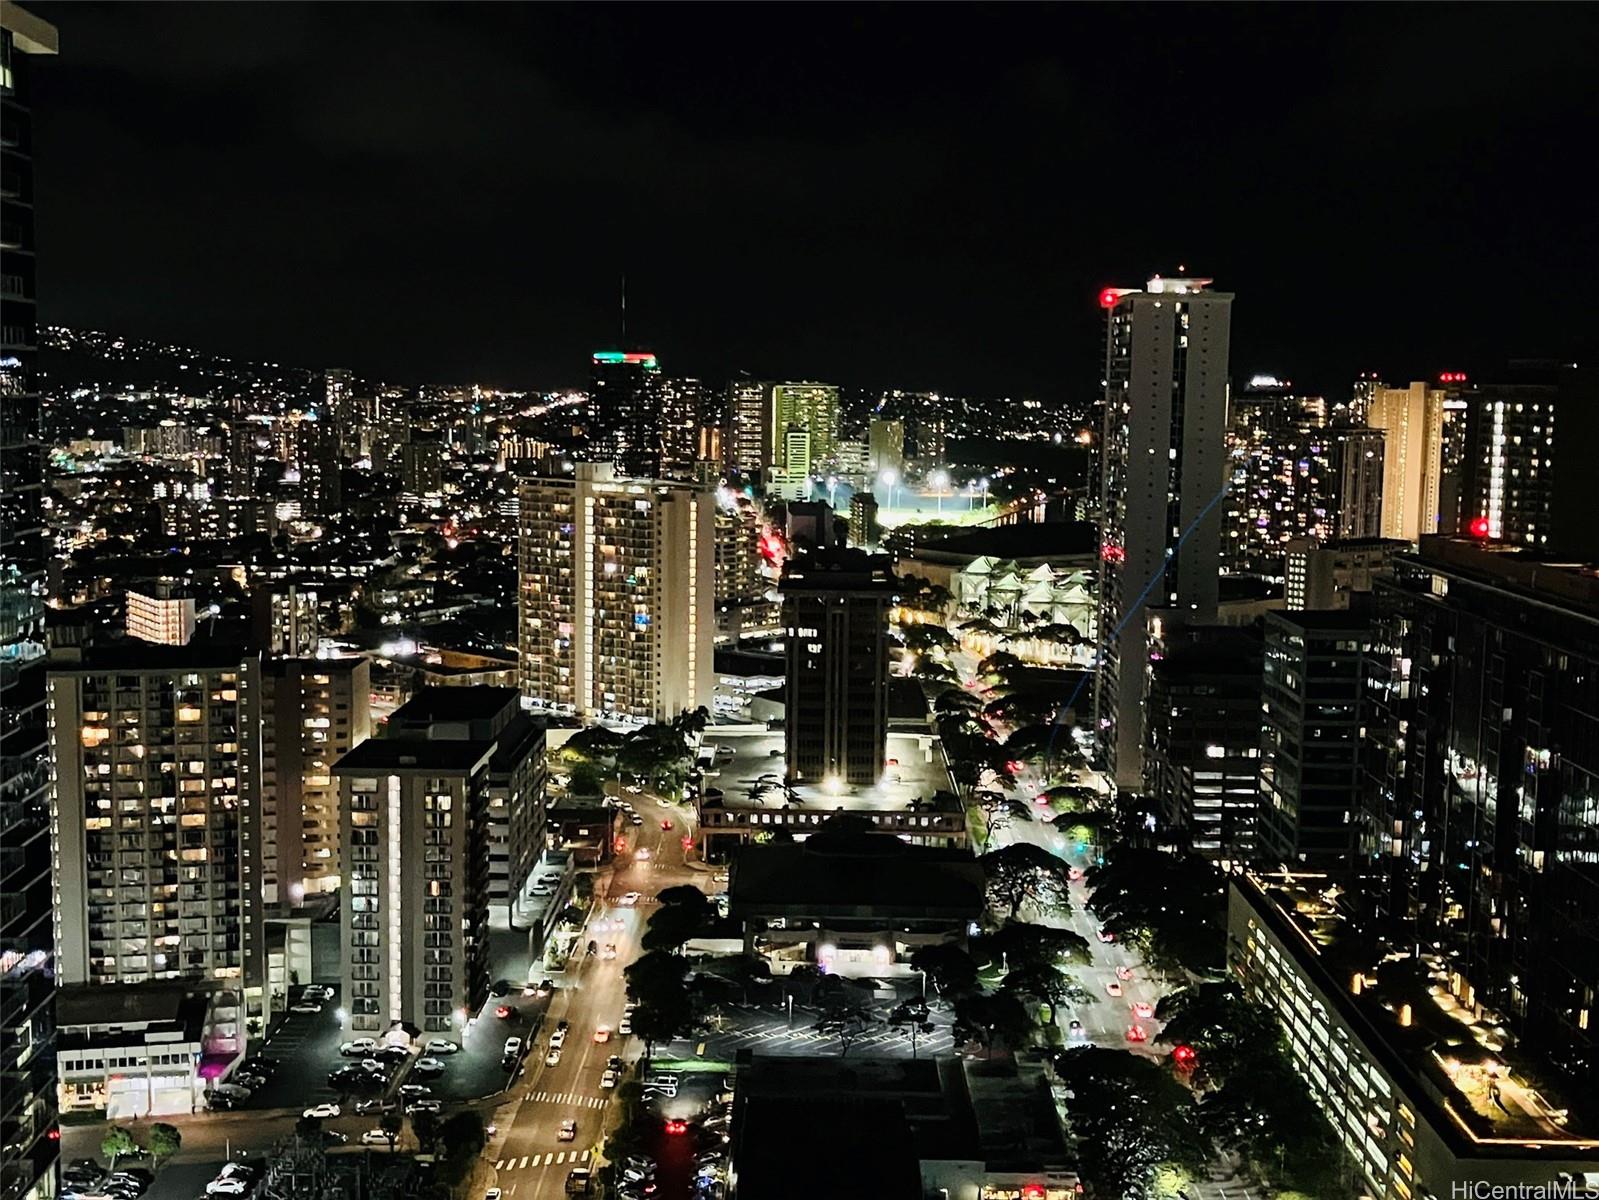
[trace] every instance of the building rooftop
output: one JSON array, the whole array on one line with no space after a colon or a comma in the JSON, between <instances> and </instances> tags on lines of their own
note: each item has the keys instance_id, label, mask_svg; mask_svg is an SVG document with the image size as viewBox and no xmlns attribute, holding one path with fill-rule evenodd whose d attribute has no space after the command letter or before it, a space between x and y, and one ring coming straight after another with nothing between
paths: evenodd
<instances>
[{"instance_id":1,"label":"building rooftop","mask_svg":"<svg viewBox=\"0 0 1599 1200\"><path fill-rule=\"evenodd\" d=\"M66 985L57 990L55 1003L58 1046L62 1049L81 1049L101 1045L125 1044L146 1034L179 1034L191 1042L200 1040L213 993L184 981L160 982L109 987L89 984Z\"/></svg>"},{"instance_id":2,"label":"building rooftop","mask_svg":"<svg viewBox=\"0 0 1599 1200\"><path fill-rule=\"evenodd\" d=\"M1465 537L1433 536L1421 538L1418 552L1402 559L1428 567L1437 566L1487 585L1502 588L1549 603L1553 601L1591 619L1599 619L1599 565L1556 558L1526 550Z\"/></svg>"},{"instance_id":3,"label":"building rooftop","mask_svg":"<svg viewBox=\"0 0 1599 1200\"><path fill-rule=\"evenodd\" d=\"M52 654L49 663L49 670L63 673L119 671L134 673L149 671L200 670L235 668L254 655L241 642L197 639L181 646L133 641L61 649Z\"/></svg>"},{"instance_id":4,"label":"building rooftop","mask_svg":"<svg viewBox=\"0 0 1599 1200\"><path fill-rule=\"evenodd\" d=\"M973 919L983 910L985 881L982 869L968 851L912 846L900 840L852 830L822 829L803 842L747 845L736 852L730 874L728 894L735 915L741 908L796 907L818 911L843 910L864 916L872 909L898 910L911 909L925 916Z\"/></svg>"},{"instance_id":5,"label":"building rooftop","mask_svg":"<svg viewBox=\"0 0 1599 1200\"><path fill-rule=\"evenodd\" d=\"M1093 556L1097 552L1098 530L1091 522L1045 522L975 529L921 544L906 558L911 561L918 559L990 557L1032 564L1042 560Z\"/></svg>"},{"instance_id":6,"label":"building rooftop","mask_svg":"<svg viewBox=\"0 0 1599 1200\"><path fill-rule=\"evenodd\" d=\"M333 774L373 774L431 770L450 772L470 771L489 760L495 745L489 741L460 741L378 737L370 738L341 757L332 767Z\"/></svg>"},{"instance_id":7,"label":"building rooftop","mask_svg":"<svg viewBox=\"0 0 1599 1200\"><path fill-rule=\"evenodd\" d=\"M1458 1004L1448 989L1448 963L1434 957L1372 951L1352 930L1339 887L1323 875L1234 876L1234 886L1281 940L1297 951L1302 962L1379 1062L1396 1079L1413 1081L1407 1088L1418 1103L1439 1108L1431 1123L1471 1152L1574 1154L1599 1152L1599 1119L1592 1110L1595 1098L1562 1096L1553 1091L1549 1072L1528 1057L1491 1014L1480 1018Z\"/></svg>"},{"instance_id":8,"label":"building rooftop","mask_svg":"<svg viewBox=\"0 0 1599 1200\"><path fill-rule=\"evenodd\" d=\"M819 591L876 592L891 594L898 588L890 557L851 548L810 550L788 561L778 586L780 592Z\"/></svg>"},{"instance_id":9,"label":"building rooftop","mask_svg":"<svg viewBox=\"0 0 1599 1200\"><path fill-rule=\"evenodd\" d=\"M485 685L472 687L450 687L436 686L421 688L412 699L391 714L390 728L413 727L438 722L458 723L491 720L501 714L507 707L520 705L520 694L517 688Z\"/></svg>"},{"instance_id":10,"label":"building rooftop","mask_svg":"<svg viewBox=\"0 0 1599 1200\"><path fill-rule=\"evenodd\" d=\"M1275 611L1267 614L1267 620L1281 623L1312 632L1323 632L1364 631L1371 627L1370 617L1358 609L1343 610L1307 610Z\"/></svg>"}]
</instances>

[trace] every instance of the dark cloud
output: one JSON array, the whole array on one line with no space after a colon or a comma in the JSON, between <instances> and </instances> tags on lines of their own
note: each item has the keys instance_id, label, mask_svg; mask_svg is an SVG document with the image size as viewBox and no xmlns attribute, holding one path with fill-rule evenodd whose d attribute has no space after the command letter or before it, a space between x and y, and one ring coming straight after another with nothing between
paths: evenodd
<instances>
[{"instance_id":1,"label":"dark cloud","mask_svg":"<svg viewBox=\"0 0 1599 1200\"><path fill-rule=\"evenodd\" d=\"M675 370L807 374L861 382L1081 396L1097 381L1096 287L1187 264L1238 293L1235 360L1334 387L1362 367L1403 374L1527 353L1585 354L1594 342L1586 292L1599 259L1584 170L1599 103L1587 79L1599 24L1584 6L1106 6L38 4L61 27L63 56L37 73L41 280L47 318L187 340L226 351L424 378L551 384L581 380L586 350L614 335L617 277L626 269L633 326Z\"/></svg>"}]
</instances>

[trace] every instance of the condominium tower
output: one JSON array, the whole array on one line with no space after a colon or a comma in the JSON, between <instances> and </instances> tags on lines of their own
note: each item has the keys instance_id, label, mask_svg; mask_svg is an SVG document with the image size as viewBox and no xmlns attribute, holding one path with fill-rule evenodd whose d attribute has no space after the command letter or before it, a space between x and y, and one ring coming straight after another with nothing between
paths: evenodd
<instances>
[{"instance_id":1,"label":"condominium tower","mask_svg":"<svg viewBox=\"0 0 1599 1200\"><path fill-rule=\"evenodd\" d=\"M1147 653L1147 625L1138 611L1145 602L1184 611L1196 624L1214 621L1218 599L1218 570L1223 512L1231 294L1209 291L1209 279L1156 279L1142 289L1106 289L1099 297L1107 315L1104 422L1101 465L1102 488L1099 653L1095 700L1097 735L1116 786L1135 789L1141 785L1142 709Z\"/></svg>"},{"instance_id":2,"label":"condominium tower","mask_svg":"<svg viewBox=\"0 0 1599 1200\"><path fill-rule=\"evenodd\" d=\"M521 487L519 510L520 657L523 694L535 708L565 714L659 720L711 703L713 687L715 512L715 492L699 485L620 477L609 464L578 463L573 475L529 479Z\"/></svg>"}]
</instances>

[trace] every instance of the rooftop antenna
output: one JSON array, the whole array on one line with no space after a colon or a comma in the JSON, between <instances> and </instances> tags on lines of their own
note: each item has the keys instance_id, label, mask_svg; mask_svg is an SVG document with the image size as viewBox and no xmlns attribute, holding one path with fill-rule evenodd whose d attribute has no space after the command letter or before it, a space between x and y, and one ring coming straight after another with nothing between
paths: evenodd
<instances>
[{"instance_id":1,"label":"rooftop antenna","mask_svg":"<svg viewBox=\"0 0 1599 1200\"><path fill-rule=\"evenodd\" d=\"M627 320L626 289L626 279L625 272L621 275L620 296L620 347L625 349L627 344L626 324Z\"/></svg>"}]
</instances>

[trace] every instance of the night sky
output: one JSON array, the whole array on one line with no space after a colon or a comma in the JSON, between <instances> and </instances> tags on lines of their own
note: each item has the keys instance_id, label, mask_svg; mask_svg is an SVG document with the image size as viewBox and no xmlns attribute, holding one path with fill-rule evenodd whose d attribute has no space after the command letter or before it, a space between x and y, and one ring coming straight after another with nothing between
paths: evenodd
<instances>
[{"instance_id":1,"label":"night sky","mask_svg":"<svg viewBox=\"0 0 1599 1200\"><path fill-rule=\"evenodd\" d=\"M804 6L28 4L60 28L63 55L35 72L41 318L305 365L342 365L398 380L553 386L583 382L588 350L616 340L618 275L627 272L631 340L655 348L670 373L817 377L844 383L1078 398L1094 393L1101 369L1096 289L1187 268L1234 292L1234 373L1269 370L1342 395L1357 370L1397 379L1459 367L1484 375L1505 355L1594 356L1599 242L1590 178L1599 122L1599 10L1592 6Z\"/></svg>"}]
</instances>

